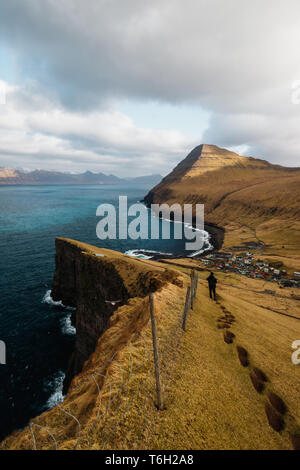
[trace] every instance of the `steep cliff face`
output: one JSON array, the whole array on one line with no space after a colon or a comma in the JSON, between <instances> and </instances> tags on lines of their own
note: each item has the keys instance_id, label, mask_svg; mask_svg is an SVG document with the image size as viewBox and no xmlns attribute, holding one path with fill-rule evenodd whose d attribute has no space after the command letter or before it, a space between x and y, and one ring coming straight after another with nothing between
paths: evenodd
<instances>
[{"instance_id":1,"label":"steep cliff face","mask_svg":"<svg viewBox=\"0 0 300 470\"><path fill-rule=\"evenodd\" d=\"M61 300L64 305L75 307L72 317L72 321L76 328L76 336L75 347L69 365L64 385L64 393L66 393L74 376L81 372L84 364L95 349L98 339L108 328L110 324L110 318L115 310L126 304L132 297L144 297L150 292L156 290L164 284L167 280L176 281L176 275L169 271L161 271L153 269L147 269L147 265L121 254L107 250L101 250L85 244L70 240L58 238L56 242L56 267L52 289L52 296L54 300Z\"/></svg>"},{"instance_id":2,"label":"steep cliff face","mask_svg":"<svg viewBox=\"0 0 300 470\"><path fill-rule=\"evenodd\" d=\"M156 261L138 259L110 250L99 248L72 240L56 239L56 267L52 294L56 300L60 299L65 303L75 306L74 320L77 327L76 342L65 385L64 402L32 419L29 426L10 435L1 445L7 449L64 449L84 448L103 449L110 435L123 434L123 425L119 418L127 417L127 411L132 411L138 420L137 428L131 418L128 422L131 431L126 430L126 436L134 447L141 436L149 432L144 426L149 407L155 399L155 384L153 372L153 356L152 333L150 321L149 293L153 292L156 322L160 351L164 356L167 376L169 372L170 361L176 361L175 345L181 335L181 322L187 286L191 277ZM98 427L102 429L100 439L94 435ZM115 306L106 300L121 300ZM155 417L158 411L153 406ZM99 445L91 447L93 442Z\"/></svg>"}]
</instances>

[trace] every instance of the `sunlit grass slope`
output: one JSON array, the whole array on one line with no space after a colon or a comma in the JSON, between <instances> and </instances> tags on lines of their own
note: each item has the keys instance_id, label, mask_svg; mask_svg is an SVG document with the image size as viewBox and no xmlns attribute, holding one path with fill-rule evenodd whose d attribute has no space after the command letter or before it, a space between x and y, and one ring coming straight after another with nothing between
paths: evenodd
<instances>
[{"instance_id":1,"label":"sunlit grass slope","mask_svg":"<svg viewBox=\"0 0 300 470\"><path fill-rule=\"evenodd\" d=\"M60 449L133 449L293 449L292 439L299 433L300 416L299 397L299 367L291 362L291 343L300 337L300 309L293 289L275 290L275 297L267 292L271 284L234 275L218 273L218 303L209 299L206 284L207 271L198 271L199 283L194 310L189 310L186 333L182 332L181 325L186 289L190 281L190 266L201 269L198 262L179 260L181 267L170 262L170 267L178 273L177 283L167 282L154 293L165 410L157 410L153 365L151 329L147 297L136 298L118 309L112 317L111 326L99 340L96 349L80 375L75 378L69 394L61 405L32 421L43 427L32 426L38 449L56 448L51 433ZM265 410L270 391L282 399L287 409L282 416L283 429L277 432L270 426ZM33 449L32 431L28 428L20 433L10 436L4 444L9 449ZM169 264L134 260L135 268L165 271ZM258 394L249 375L258 368L267 380ZM243 367L238 356L236 346L246 349L248 366ZM227 329L235 335L231 344L224 342L224 333Z\"/></svg>"},{"instance_id":2,"label":"sunlit grass slope","mask_svg":"<svg viewBox=\"0 0 300 470\"><path fill-rule=\"evenodd\" d=\"M265 246L265 253L272 253L292 258L295 254L299 254L300 224L300 169L273 165L266 161L238 155L208 144L196 148L168 175L155 187L150 191L146 198L146 203L191 203L205 204L205 221L225 228L225 235L224 246L228 248L235 245L240 245L246 242L253 243L262 242Z\"/></svg>"}]
</instances>

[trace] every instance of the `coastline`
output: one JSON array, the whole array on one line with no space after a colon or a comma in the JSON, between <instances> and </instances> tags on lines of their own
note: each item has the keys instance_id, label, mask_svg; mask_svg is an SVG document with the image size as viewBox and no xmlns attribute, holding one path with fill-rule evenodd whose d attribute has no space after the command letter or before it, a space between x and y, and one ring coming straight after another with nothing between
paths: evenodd
<instances>
[{"instance_id":1,"label":"coastline","mask_svg":"<svg viewBox=\"0 0 300 470\"><path fill-rule=\"evenodd\" d=\"M210 252L218 251L222 248L224 240L225 234L225 228L219 226L213 223L209 222L204 222L204 229L209 235L209 240L214 249L203 251L212 251ZM151 210L151 205L152 201L147 199L149 192L148 195L141 201L147 208ZM166 256L156 256L152 258L156 260L166 258L176 258L181 256L170 255ZM196 220L193 216L192 225L194 229L196 226ZM172 212L170 215L170 220L173 221L174 219L174 215ZM157 217L162 218L161 213ZM143 251L142 249L138 251Z\"/></svg>"},{"instance_id":2,"label":"coastline","mask_svg":"<svg viewBox=\"0 0 300 470\"><path fill-rule=\"evenodd\" d=\"M211 251L217 251L221 249L223 245L225 233L225 228L219 226L215 224L208 222L203 224L205 229L210 235L211 244L213 245L213 250Z\"/></svg>"}]
</instances>

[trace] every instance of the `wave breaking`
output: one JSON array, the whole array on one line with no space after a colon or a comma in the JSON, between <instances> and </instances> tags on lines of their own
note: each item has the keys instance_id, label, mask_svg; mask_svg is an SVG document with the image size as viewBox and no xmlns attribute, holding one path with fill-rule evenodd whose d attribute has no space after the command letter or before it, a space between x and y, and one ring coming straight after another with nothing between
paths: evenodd
<instances>
[{"instance_id":1,"label":"wave breaking","mask_svg":"<svg viewBox=\"0 0 300 470\"><path fill-rule=\"evenodd\" d=\"M68 310L75 310L75 308L74 307L66 306L61 302L63 301L54 301L52 298L51 293L52 291L48 289L42 300L42 303L45 303L52 306L61 307Z\"/></svg>"}]
</instances>

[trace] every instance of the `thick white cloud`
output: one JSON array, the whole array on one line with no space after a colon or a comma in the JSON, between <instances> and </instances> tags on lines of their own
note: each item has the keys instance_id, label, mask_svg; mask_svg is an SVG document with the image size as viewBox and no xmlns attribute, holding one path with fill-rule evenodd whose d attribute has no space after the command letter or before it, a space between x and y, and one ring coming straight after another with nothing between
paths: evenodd
<instances>
[{"instance_id":1,"label":"thick white cloud","mask_svg":"<svg viewBox=\"0 0 300 470\"><path fill-rule=\"evenodd\" d=\"M131 176L135 174L147 174L159 171L167 172L177 161L196 142L185 138L181 133L175 130L159 130L137 127L129 117L117 111L92 111L83 113L78 111L69 111L36 94L31 94L26 90L15 87L10 87L2 82L6 91L6 105L1 107L0 120L0 152L2 165L11 166L11 162L18 162L18 166L29 168L41 167L50 169L79 171L88 169L107 172L114 171L117 175Z\"/></svg>"},{"instance_id":2,"label":"thick white cloud","mask_svg":"<svg viewBox=\"0 0 300 470\"><path fill-rule=\"evenodd\" d=\"M10 0L0 5L0 39L14 54L22 78L35 81L41 95L56 103L58 116L55 122L51 111L43 116L29 114L26 118L27 125L44 135L48 132L65 143L67 134L70 147L80 144L83 150L95 152L96 144L111 156L122 151L135 166L137 158L147 166L154 154L161 171L168 168L167 157L184 157L187 142L176 133L156 132L150 129L137 129L127 117L110 110L111 102L122 98L174 103L199 104L211 113L210 125L204 136L205 142L228 146L244 146L251 155L290 165L299 165L300 143L300 106L291 104L292 82L300 78L300 67L298 49L300 37L299 21L300 5L299 0L253 0L249 2L238 0L154 0L148 1L126 0Z\"/></svg>"}]
</instances>

